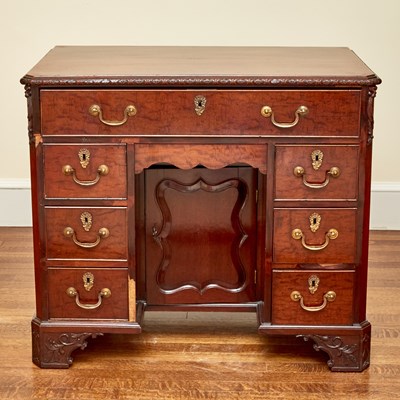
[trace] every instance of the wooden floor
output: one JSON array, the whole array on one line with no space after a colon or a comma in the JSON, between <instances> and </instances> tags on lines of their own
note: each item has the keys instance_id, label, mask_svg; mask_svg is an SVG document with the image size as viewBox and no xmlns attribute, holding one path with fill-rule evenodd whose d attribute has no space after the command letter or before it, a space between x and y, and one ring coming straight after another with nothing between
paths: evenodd
<instances>
[{"instance_id":1,"label":"wooden floor","mask_svg":"<svg viewBox=\"0 0 400 400\"><path fill-rule=\"evenodd\" d=\"M331 373L326 364L326 354L313 351L311 344L295 338L270 338L257 335L255 314L208 314L188 313L147 313L143 333L135 336L109 335L90 340L87 349L74 351L74 365L68 370L41 370L31 363L30 321L34 311L34 295L31 232L30 228L0 228L0 399L85 399L89 400L132 399L152 400L157 399L244 399L294 399L298 400L349 399L400 400L400 232L372 232L371 237L368 306L368 318L373 327L371 367L362 373Z\"/></svg>"}]
</instances>

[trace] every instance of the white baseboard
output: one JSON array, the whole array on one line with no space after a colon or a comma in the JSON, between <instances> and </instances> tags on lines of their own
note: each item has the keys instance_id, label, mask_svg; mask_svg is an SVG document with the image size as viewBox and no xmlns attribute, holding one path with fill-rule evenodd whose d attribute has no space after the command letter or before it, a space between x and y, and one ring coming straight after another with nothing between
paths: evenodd
<instances>
[{"instance_id":1,"label":"white baseboard","mask_svg":"<svg viewBox=\"0 0 400 400\"><path fill-rule=\"evenodd\" d=\"M31 200L30 179L0 179L0 226L32 226L31 207Z\"/></svg>"},{"instance_id":2,"label":"white baseboard","mask_svg":"<svg viewBox=\"0 0 400 400\"><path fill-rule=\"evenodd\" d=\"M30 183L28 179L0 179L0 226L32 226L31 212ZM370 228L376 230L400 230L400 182L377 182L372 184L371 207L371 217Z\"/></svg>"},{"instance_id":3,"label":"white baseboard","mask_svg":"<svg viewBox=\"0 0 400 400\"><path fill-rule=\"evenodd\" d=\"M400 182L373 182L371 190L371 210L370 229L375 230L400 230Z\"/></svg>"}]
</instances>

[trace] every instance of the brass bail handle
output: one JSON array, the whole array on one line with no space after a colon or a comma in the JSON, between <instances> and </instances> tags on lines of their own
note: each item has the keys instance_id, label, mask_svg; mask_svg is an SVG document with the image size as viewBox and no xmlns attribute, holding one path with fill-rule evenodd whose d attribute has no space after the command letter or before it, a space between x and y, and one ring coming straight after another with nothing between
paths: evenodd
<instances>
[{"instance_id":1,"label":"brass bail handle","mask_svg":"<svg viewBox=\"0 0 400 400\"><path fill-rule=\"evenodd\" d=\"M332 302L335 301L336 297L336 293L333 291L329 291L324 294L323 298L323 302L321 305L317 306L308 306L304 304L304 299L300 292L296 291L293 291L290 296L293 301L299 301L300 303L301 308L309 312L317 312L322 310L327 306L328 302Z\"/></svg>"},{"instance_id":2,"label":"brass bail handle","mask_svg":"<svg viewBox=\"0 0 400 400\"><path fill-rule=\"evenodd\" d=\"M328 230L325 235L325 241L323 244L319 245L311 245L306 243L305 236L301 230L297 228L292 231L292 238L296 240L300 240L301 239L302 246L307 249L313 251L319 251L325 249L328 245L330 241L331 240L335 240L338 236L339 234L337 230L332 228Z\"/></svg>"},{"instance_id":3,"label":"brass bail handle","mask_svg":"<svg viewBox=\"0 0 400 400\"><path fill-rule=\"evenodd\" d=\"M106 228L100 228L98 232L96 240L93 242L80 242L77 238L74 229L71 227L68 227L64 228L63 233L66 238L72 238L73 242L78 246L86 249L93 248L99 245L102 239L103 239L108 237L110 233L108 229Z\"/></svg>"},{"instance_id":4,"label":"brass bail handle","mask_svg":"<svg viewBox=\"0 0 400 400\"><path fill-rule=\"evenodd\" d=\"M97 302L93 304L91 303L83 303L80 301L79 292L73 287L69 287L66 291L67 295L70 297L75 297L75 301L78 306L83 309L88 310L92 310L98 308L102 303L102 299L105 298L109 298L111 295L111 290L107 288L102 288L98 294L98 298Z\"/></svg>"},{"instance_id":5,"label":"brass bail handle","mask_svg":"<svg viewBox=\"0 0 400 400\"><path fill-rule=\"evenodd\" d=\"M73 181L77 184L81 186L92 186L98 183L100 179L102 176L106 176L109 172L109 167L106 165L100 165L97 170L97 174L95 178L92 180L80 180L76 175L76 171L72 166L68 165L64 165L62 168L62 173L66 176L72 176Z\"/></svg>"},{"instance_id":6,"label":"brass bail handle","mask_svg":"<svg viewBox=\"0 0 400 400\"><path fill-rule=\"evenodd\" d=\"M326 177L324 182L320 183L314 183L307 181L306 176L305 170L302 166L298 166L294 168L293 173L296 177L301 177L305 186L312 189L321 189L325 187L329 184L330 180L330 177L334 178L338 178L339 177L341 172L339 168L337 167L332 167L327 171L326 172Z\"/></svg>"},{"instance_id":7,"label":"brass bail handle","mask_svg":"<svg viewBox=\"0 0 400 400\"><path fill-rule=\"evenodd\" d=\"M124 124L128 121L128 118L136 115L137 111L136 107L133 105L129 105L125 108L124 113L124 118L121 120L107 120L103 118L102 110L100 106L96 104L94 104L89 107L89 114L95 117L98 117L100 121L104 124L108 126L120 126Z\"/></svg>"},{"instance_id":8,"label":"brass bail handle","mask_svg":"<svg viewBox=\"0 0 400 400\"><path fill-rule=\"evenodd\" d=\"M288 129L286 128L291 128L297 125L301 117L305 116L310 111L307 107L303 105L299 106L295 112L295 119L291 122L277 122L275 119L274 112L270 106L266 105L261 108L261 114L263 117L270 118L273 125L279 128Z\"/></svg>"}]
</instances>

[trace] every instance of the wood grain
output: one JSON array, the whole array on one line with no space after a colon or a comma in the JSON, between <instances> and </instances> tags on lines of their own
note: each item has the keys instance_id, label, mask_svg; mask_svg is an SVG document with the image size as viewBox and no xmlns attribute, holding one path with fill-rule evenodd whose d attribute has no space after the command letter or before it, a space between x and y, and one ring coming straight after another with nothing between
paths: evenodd
<instances>
[{"instance_id":1,"label":"wood grain","mask_svg":"<svg viewBox=\"0 0 400 400\"><path fill-rule=\"evenodd\" d=\"M342 263L352 263L356 262L356 257L354 253L357 228L356 223L356 210L340 208L333 209L314 208L306 209L294 208L290 209L276 208L274 211L274 232L273 241L275 262L320 263L333 263L337 264ZM305 245L309 245L322 246L326 241L326 233L332 228L338 230L338 236L335 240L330 240L328 245L322 250L311 251L303 247L302 240L297 240L292 237L292 231L295 229L301 229L305 238ZM309 217L315 212L321 216L321 221L319 229L315 232L311 232Z\"/></svg>"},{"instance_id":2,"label":"wood grain","mask_svg":"<svg viewBox=\"0 0 400 400\"><path fill-rule=\"evenodd\" d=\"M367 78L375 75L349 48L301 47L240 47L198 46L194 47L182 46L57 46L47 54L46 58L30 70L27 75L39 78L80 77L90 77L97 76L107 78L109 83L115 77L132 76L139 76L143 81L145 77L152 77L159 80L165 77L189 76L193 82L193 75L210 78L219 76L227 81L231 78L240 78L260 76L273 77L279 76L292 78L308 76L315 77L340 77L348 80L352 78Z\"/></svg>"},{"instance_id":3,"label":"wood grain","mask_svg":"<svg viewBox=\"0 0 400 400\"><path fill-rule=\"evenodd\" d=\"M176 166L181 169L190 169L202 165L209 169L219 169L235 163L244 163L260 170L261 173L266 174L267 170L267 144L248 144L244 145L232 144L163 144L153 143L151 144L135 144L135 173L137 174L141 172L146 168L158 163L167 163Z\"/></svg>"},{"instance_id":4,"label":"wood grain","mask_svg":"<svg viewBox=\"0 0 400 400\"><path fill-rule=\"evenodd\" d=\"M126 145L109 145L104 143L100 145L82 144L60 144L53 144L45 145L43 150L45 170L44 183L44 195L46 199L56 198L60 199L85 198L110 198L110 193L112 193L113 198L126 199L127 195L126 182ZM75 171L75 178L83 183L95 180L98 176L98 169L101 165L105 165L109 168L107 175L101 175L97 183L92 185L87 186L74 182L72 175L65 175L62 168L66 165L70 165ZM81 149L87 149L90 153L89 164L83 168L80 164L80 160L78 154Z\"/></svg>"},{"instance_id":5,"label":"wood grain","mask_svg":"<svg viewBox=\"0 0 400 400\"><path fill-rule=\"evenodd\" d=\"M279 199L295 201L307 201L320 199L331 200L357 200L359 147L349 145L345 146L337 145L333 146L313 145L304 146L298 145L286 145L276 146L275 171L275 200ZM319 188L311 188L306 186L303 182L303 177L296 177L293 170L298 166L304 167L305 172L304 179L311 184L322 184L329 178L329 182L325 187ZM311 155L314 150L318 150L322 151L323 155L322 163L318 170L315 170L312 165ZM337 167L340 171L340 175L336 179L326 173L333 167Z\"/></svg>"},{"instance_id":6,"label":"wood grain","mask_svg":"<svg viewBox=\"0 0 400 400\"><path fill-rule=\"evenodd\" d=\"M127 228L126 224L127 214L127 209L123 207L46 207L45 212L47 244L47 257L54 260L65 259L84 259L88 260L101 259L115 260L119 259L123 260L127 260ZM70 227L74 230L77 241L83 244L89 243L90 244L95 243L99 236L99 230L103 228L109 229L109 237L100 237L99 244L91 248L85 248L74 243L72 237L65 237L64 232L65 227ZM92 225L89 231L84 230L81 220L81 214L88 211L92 216Z\"/></svg>"},{"instance_id":7,"label":"wood grain","mask_svg":"<svg viewBox=\"0 0 400 400\"><path fill-rule=\"evenodd\" d=\"M251 313L206 313L147 313L144 325L144 333L140 335L108 335L90 340L86 351L76 350L73 354L76 361L69 370L41 370L31 363L30 323L35 306L31 228L0 228L0 331L1 335L0 370L0 399L38 399L42 400L79 399L85 400L108 399L179 400L192 399L276 399L319 400L326 398L341 400L353 399L390 400L399 398L400 388L400 340L400 303L398 294L400 287L400 232L372 232L370 239L370 265L367 315L372 324L371 367L361 373L331 373L327 367L325 354L314 352L311 344L292 337L267 337L256 333L256 316Z\"/></svg>"},{"instance_id":8,"label":"wood grain","mask_svg":"<svg viewBox=\"0 0 400 400\"><path fill-rule=\"evenodd\" d=\"M43 136L64 135L129 135L160 136L164 135L177 136L209 135L226 136L236 135L241 136L261 135L330 136L359 137L359 114L361 97L358 90L341 91L277 90L146 90L43 90L41 92L41 131ZM271 106L277 122L292 122L295 118L295 113L300 105L308 106L309 112L292 128L284 129L274 126L270 119L261 115L261 108L266 105ZM107 126L96 117L89 114L88 110L94 104L99 105L103 111L103 118L107 120L123 120L125 107L133 104L137 110L136 115L129 117L126 123L119 126ZM207 100L205 110L201 116L196 114L194 100L197 95L205 96ZM336 112L339 104L341 112Z\"/></svg>"}]
</instances>

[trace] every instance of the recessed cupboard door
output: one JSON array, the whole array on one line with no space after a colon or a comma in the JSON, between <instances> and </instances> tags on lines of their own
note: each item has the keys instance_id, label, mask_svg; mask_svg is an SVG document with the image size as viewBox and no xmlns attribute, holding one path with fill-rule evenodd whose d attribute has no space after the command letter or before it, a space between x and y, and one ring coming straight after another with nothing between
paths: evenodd
<instances>
[{"instance_id":1,"label":"recessed cupboard door","mask_svg":"<svg viewBox=\"0 0 400 400\"><path fill-rule=\"evenodd\" d=\"M227 168L216 170L197 168L189 170L169 169L150 169L145 171L146 201L146 279L148 304L181 304L246 302L255 300L254 272L256 267L256 190L257 174L254 168Z\"/></svg>"}]
</instances>

